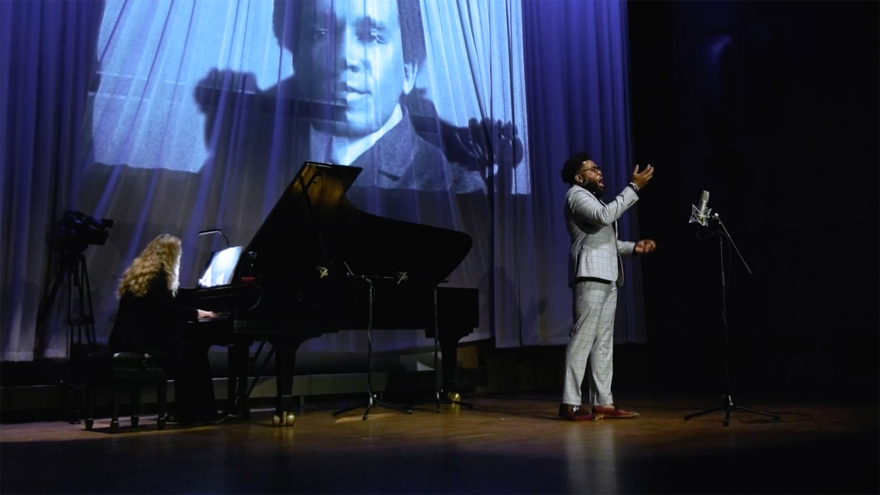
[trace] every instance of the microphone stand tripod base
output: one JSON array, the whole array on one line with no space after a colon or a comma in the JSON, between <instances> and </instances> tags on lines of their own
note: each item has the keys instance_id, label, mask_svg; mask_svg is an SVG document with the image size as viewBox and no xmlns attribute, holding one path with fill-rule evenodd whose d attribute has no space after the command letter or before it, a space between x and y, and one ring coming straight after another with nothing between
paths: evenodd
<instances>
[{"instance_id":1,"label":"microphone stand tripod base","mask_svg":"<svg viewBox=\"0 0 880 495\"><path fill-rule=\"evenodd\" d=\"M763 415L773 418L775 420L779 420L780 416L777 414L752 409L736 405L731 394L724 394L722 397L722 404L715 408L697 412L684 416L683 420L688 420L692 418L719 411L724 411L725 415L723 423L725 427L729 426L729 418L731 410L739 411L743 411Z\"/></svg>"},{"instance_id":2,"label":"microphone stand tripod base","mask_svg":"<svg viewBox=\"0 0 880 495\"><path fill-rule=\"evenodd\" d=\"M368 399L362 403L361 403L333 412L334 417L344 413L361 407L365 407L365 411L362 418L363 420L367 420L372 408L377 406L410 414L414 412L406 407L393 406L378 400L372 392L368 392Z\"/></svg>"}]
</instances>

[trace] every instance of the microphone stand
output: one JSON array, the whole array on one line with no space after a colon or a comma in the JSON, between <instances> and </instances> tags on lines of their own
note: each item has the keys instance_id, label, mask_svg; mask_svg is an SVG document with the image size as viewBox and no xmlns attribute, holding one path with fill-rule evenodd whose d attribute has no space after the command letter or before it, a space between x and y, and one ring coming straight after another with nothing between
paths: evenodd
<instances>
[{"instance_id":1,"label":"microphone stand","mask_svg":"<svg viewBox=\"0 0 880 495\"><path fill-rule=\"evenodd\" d=\"M684 416L684 421L692 418L718 411L725 411L723 427L729 426L729 420L730 412L740 410L770 417L779 421L780 415L748 408L737 405L731 392L731 383L729 369L729 329L727 320L726 303L727 282L724 269L724 252L723 245L725 237L730 243L750 276L752 272L717 213L708 216L708 220L715 220L724 232L718 231L720 251L721 285L722 290L721 307L721 312L724 334L724 349L723 364L725 376L725 392L722 396L722 402L720 406L707 410L703 410ZM705 220L698 222L705 226Z\"/></svg>"},{"instance_id":2,"label":"microphone stand","mask_svg":"<svg viewBox=\"0 0 880 495\"><path fill-rule=\"evenodd\" d=\"M407 413L412 415L412 411L405 407L394 406L381 401L377 397L372 388L372 336L373 314L374 296L375 292L373 280L366 276L354 276L363 280L368 285L368 318L367 323L368 353L368 365L366 385L367 397L365 401L333 412L334 417L344 413L361 407L365 407L365 412L361 418L366 421L372 408L378 406Z\"/></svg>"}]
</instances>

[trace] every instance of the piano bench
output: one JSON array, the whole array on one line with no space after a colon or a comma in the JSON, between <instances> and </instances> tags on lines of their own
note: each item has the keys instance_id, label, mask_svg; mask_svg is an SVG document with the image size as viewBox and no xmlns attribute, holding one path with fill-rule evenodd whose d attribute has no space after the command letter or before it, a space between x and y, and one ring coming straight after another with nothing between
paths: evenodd
<instances>
[{"instance_id":1,"label":"piano bench","mask_svg":"<svg viewBox=\"0 0 880 495\"><path fill-rule=\"evenodd\" d=\"M141 409L141 386L156 386L158 399L158 430L164 430L166 423L165 413L167 393L167 381L169 377L150 354L134 352L117 352L102 351L92 353L85 359L84 368L86 387L86 413L85 430L92 430L94 423L94 392L101 389L110 391L111 413L111 433L118 433L121 394L130 389L132 405L131 426L137 428Z\"/></svg>"}]
</instances>

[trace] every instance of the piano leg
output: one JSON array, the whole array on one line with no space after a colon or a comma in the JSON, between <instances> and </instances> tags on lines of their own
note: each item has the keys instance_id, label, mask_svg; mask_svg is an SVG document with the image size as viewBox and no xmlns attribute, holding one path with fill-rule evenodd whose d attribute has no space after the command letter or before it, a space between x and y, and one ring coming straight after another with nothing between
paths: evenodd
<instances>
[{"instance_id":1,"label":"piano leg","mask_svg":"<svg viewBox=\"0 0 880 495\"><path fill-rule=\"evenodd\" d=\"M470 334L473 330L469 328L454 328L441 328L436 334L427 328L426 336L435 338L435 361L438 346L443 357L442 362L442 374L437 384L437 389L432 397L424 400L409 404L405 407L409 408L422 403L435 402L437 413L441 412L440 404L448 404L463 405L472 409L474 404L460 401L460 395L456 389L457 347L460 339Z\"/></svg>"},{"instance_id":2,"label":"piano leg","mask_svg":"<svg viewBox=\"0 0 880 495\"><path fill-rule=\"evenodd\" d=\"M293 409L293 384L297 347L291 348L273 342L273 347L275 351L276 373L276 384L277 390L276 397L275 412L273 418L273 426L293 426L295 421L295 415Z\"/></svg>"},{"instance_id":3,"label":"piano leg","mask_svg":"<svg viewBox=\"0 0 880 495\"><path fill-rule=\"evenodd\" d=\"M445 328L440 330L439 339L440 348L443 357L442 364L442 388L444 392L457 394L456 376L457 362L457 347L460 339L470 334L473 329L463 328Z\"/></svg>"},{"instance_id":4,"label":"piano leg","mask_svg":"<svg viewBox=\"0 0 880 495\"><path fill-rule=\"evenodd\" d=\"M252 341L235 343L229 346L228 355L229 379L227 402L228 413L242 420L250 420L250 410L248 404L249 358L249 351Z\"/></svg>"}]
</instances>

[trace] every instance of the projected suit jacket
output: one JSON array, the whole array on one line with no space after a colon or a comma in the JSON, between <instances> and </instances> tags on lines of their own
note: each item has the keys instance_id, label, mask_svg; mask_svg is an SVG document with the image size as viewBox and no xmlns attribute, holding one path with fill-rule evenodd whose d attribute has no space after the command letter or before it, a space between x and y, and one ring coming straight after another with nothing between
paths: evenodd
<instances>
[{"instance_id":1,"label":"projected suit jacket","mask_svg":"<svg viewBox=\"0 0 880 495\"><path fill-rule=\"evenodd\" d=\"M574 185L566 192L565 213L566 226L571 237L571 246L569 258L569 285L574 284L577 279L589 278L601 280L622 286L624 280L620 256L632 256L635 246L634 242L620 241L617 237L617 221L627 209L639 199L633 188L627 187L607 205L588 190L578 185Z\"/></svg>"},{"instance_id":2,"label":"projected suit jacket","mask_svg":"<svg viewBox=\"0 0 880 495\"><path fill-rule=\"evenodd\" d=\"M455 194L472 192L485 190L485 183L476 171L470 171L456 164L451 164L445 157L439 148L429 143L417 134L406 111L404 111L404 118L350 165L364 168L355 185L374 185L381 188L410 189L433 191L449 191Z\"/></svg>"}]
</instances>

